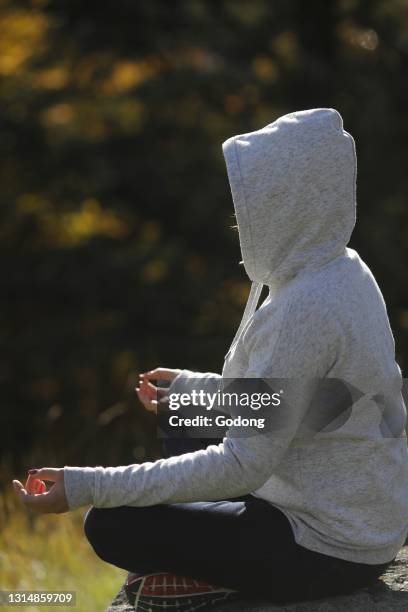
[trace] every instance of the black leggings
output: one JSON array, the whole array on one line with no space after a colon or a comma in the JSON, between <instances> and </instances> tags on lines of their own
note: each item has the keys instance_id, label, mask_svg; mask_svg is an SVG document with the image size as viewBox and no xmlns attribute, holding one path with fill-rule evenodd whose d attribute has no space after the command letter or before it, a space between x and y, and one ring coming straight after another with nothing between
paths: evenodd
<instances>
[{"instance_id":1,"label":"black leggings","mask_svg":"<svg viewBox=\"0 0 408 612\"><path fill-rule=\"evenodd\" d=\"M102 560L128 571L142 573L166 571L237 590L245 597L256 599L261 598L278 603L301 601L349 593L358 588L371 585L390 563L370 565L346 561L306 549L295 542L289 521L281 511L266 501L248 496L220 501L167 504L145 507L122 506L108 509L90 508L85 517L84 524L85 534L96 553ZM184 442L183 453L187 449Z\"/></svg>"}]
</instances>

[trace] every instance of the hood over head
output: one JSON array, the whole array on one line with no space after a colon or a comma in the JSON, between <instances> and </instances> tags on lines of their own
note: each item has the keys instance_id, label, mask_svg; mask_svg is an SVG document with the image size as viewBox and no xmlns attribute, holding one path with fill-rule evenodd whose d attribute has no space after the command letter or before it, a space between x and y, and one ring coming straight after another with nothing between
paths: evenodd
<instances>
[{"instance_id":1,"label":"hood over head","mask_svg":"<svg viewBox=\"0 0 408 612\"><path fill-rule=\"evenodd\" d=\"M355 223L356 215L356 176L357 166L355 144L351 135L343 129L343 117L333 108L318 108L290 113L256 131L228 138L222 145L237 219L243 263L250 279L256 283L263 283L272 288L278 287L303 272L318 267L344 253Z\"/></svg>"}]
</instances>

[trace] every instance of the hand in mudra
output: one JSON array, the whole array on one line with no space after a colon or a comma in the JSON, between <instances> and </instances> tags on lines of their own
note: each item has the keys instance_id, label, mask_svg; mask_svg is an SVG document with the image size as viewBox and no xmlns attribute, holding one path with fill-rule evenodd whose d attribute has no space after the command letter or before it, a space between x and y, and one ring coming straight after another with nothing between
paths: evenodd
<instances>
[{"instance_id":1,"label":"hand in mudra","mask_svg":"<svg viewBox=\"0 0 408 612\"><path fill-rule=\"evenodd\" d=\"M151 381L165 380L170 383L181 373L181 369L173 369L158 367L153 370L139 374L139 385L136 390L138 397L141 402L148 411L157 412L157 408L159 401L163 401L167 396L167 389L159 387L152 383Z\"/></svg>"},{"instance_id":2,"label":"hand in mudra","mask_svg":"<svg viewBox=\"0 0 408 612\"><path fill-rule=\"evenodd\" d=\"M64 477L64 468L56 468L47 467L43 468L30 470L25 486L17 479L13 480L13 484L14 490L23 505L28 509L40 514L47 513L64 513L69 511L68 503L65 490ZM53 483L50 489L47 490L44 481L48 481Z\"/></svg>"}]
</instances>

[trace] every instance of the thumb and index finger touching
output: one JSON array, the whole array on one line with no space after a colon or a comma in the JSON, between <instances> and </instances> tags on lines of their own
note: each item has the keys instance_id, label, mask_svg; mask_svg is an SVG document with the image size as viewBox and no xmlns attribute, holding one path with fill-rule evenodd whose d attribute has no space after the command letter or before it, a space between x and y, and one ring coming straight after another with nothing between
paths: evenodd
<instances>
[{"instance_id":1,"label":"thumb and index finger touching","mask_svg":"<svg viewBox=\"0 0 408 612\"><path fill-rule=\"evenodd\" d=\"M28 477L27 482L25 486L18 480L14 478L13 483L14 487L17 493L23 494L23 495L28 493L31 494L31 490L30 490L35 482L46 481L56 482L61 480L62 475L60 469L56 468L50 468L45 468L28 470Z\"/></svg>"}]
</instances>

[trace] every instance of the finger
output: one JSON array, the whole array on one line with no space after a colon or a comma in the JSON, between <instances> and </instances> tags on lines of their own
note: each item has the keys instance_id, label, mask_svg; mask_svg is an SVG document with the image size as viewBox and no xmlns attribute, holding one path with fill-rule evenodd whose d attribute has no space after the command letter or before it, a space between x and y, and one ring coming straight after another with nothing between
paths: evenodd
<instances>
[{"instance_id":1,"label":"finger","mask_svg":"<svg viewBox=\"0 0 408 612\"><path fill-rule=\"evenodd\" d=\"M140 383L140 388L152 395L155 394L162 394L167 392L167 388L161 387L159 387L152 383L146 378Z\"/></svg>"},{"instance_id":2,"label":"finger","mask_svg":"<svg viewBox=\"0 0 408 612\"><path fill-rule=\"evenodd\" d=\"M135 389L139 399L142 401L143 401L146 399L148 399L148 397L144 389L140 387L136 387Z\"/></svg>"},{"instance_id":3,"label":"finger","mask_svg":"<svg viewBox=\"0 0 408 612\"><path fill-rule=\"evenodd\" d=\"M142 402L145 408L149 411L156 411L157 401L156 399L152 399L146 396L145 395L142 401Z\"/></svg>"},{"instance_id":4,"label":"finger","mask_svg":"<svg viewBox=\"0 0 408 612\"><path fill-rule=\"evenodd\" d=\"M12 482L15 493L17 494L21 501L23 501L26 493L26 490L23 485L19 480L13 480Z\"/></svg>"},{"instance_id":5,"label":"finger","mask_svg":"<svg viewBox=\"0 0 408 612\"><path fill-rule=\"evenodd\" d=\"M142 394L150 399L155 399L156 397L156 389L150 382L149 384L146 378L141 385L140 387L141 391Z\"/></svg>"},{"instance_id":6,"label":"finger","mask_svg":"<svg viewBox=\"0 0 408 612\"><path fill-rule=\"evenodd\" d=\"M154 399L156 399L157 394L155 393L152 394L148 388L144 385L140 385L142 386L138 388L137 392L139 400L145 405L149 403Z\"/></svg>"},{"instance_id":7,"label":"finger","mask_svg":"<svg viewBox=\"0 0 408 612\"><path fill-rule=\"evenodd\" d=\"M155 398L159 392L160 388L154 385L146 379L145 378L145 382L143 384L143 389L150 397Z\"/></svg>"},{"instance_id":8,"label":"finger","mask_svg":"<svg viewBox=\"0 0 408 612\"><path fill-rule=\"evenodd\" d=\"M36 480L38 479L55 482L62 478L62 470L59 468L52 468L47 467L36 470L36 472L32 474Z\"/></svg>"},{"instance_id":9,"label":"finger","mask_svg":"<svg viewBox=\"0 0 408 612\"><path fill-rule=\"evenodd\" d=\"M145 377L150 380L160 379L170 381L174 379L177 374L177 370L166 368L159 367L145 373Z\"/></svg>"},{"instance_id":10,"label":"finger","mask_svg":"<svg viewBox=\"0 0 408 612\"><path fill-rule=\"evenodd\" d=\"M167 396L168 392L168 389L164 388L159 388L152 386L148 388L148 392L149 396L152 400L158 400L162 398L163 397Z\"/></svg>"},{"instance_id":11,"label":"finger","mask_svg":"<svg viewBox=\"0 0 408 612\"><path fill-rule=\"evenodd\" d=\"M157 408L158 404L157 400L150 400L149 402L145 404L146 409L151 412L157 412Z\"/></svg>"},{"instance_id":12,"label":"finger","mask_svg":"<svg viewBox=\"0 0 408 612\"><path fill-rule=\"evenodd\" d=\"M138 398L143 405L144 405L147 409L149 405L151 400L147 394L145 393L140 389L139 390L137 393L138 394Z\"/></svg>"}]
</instances>

